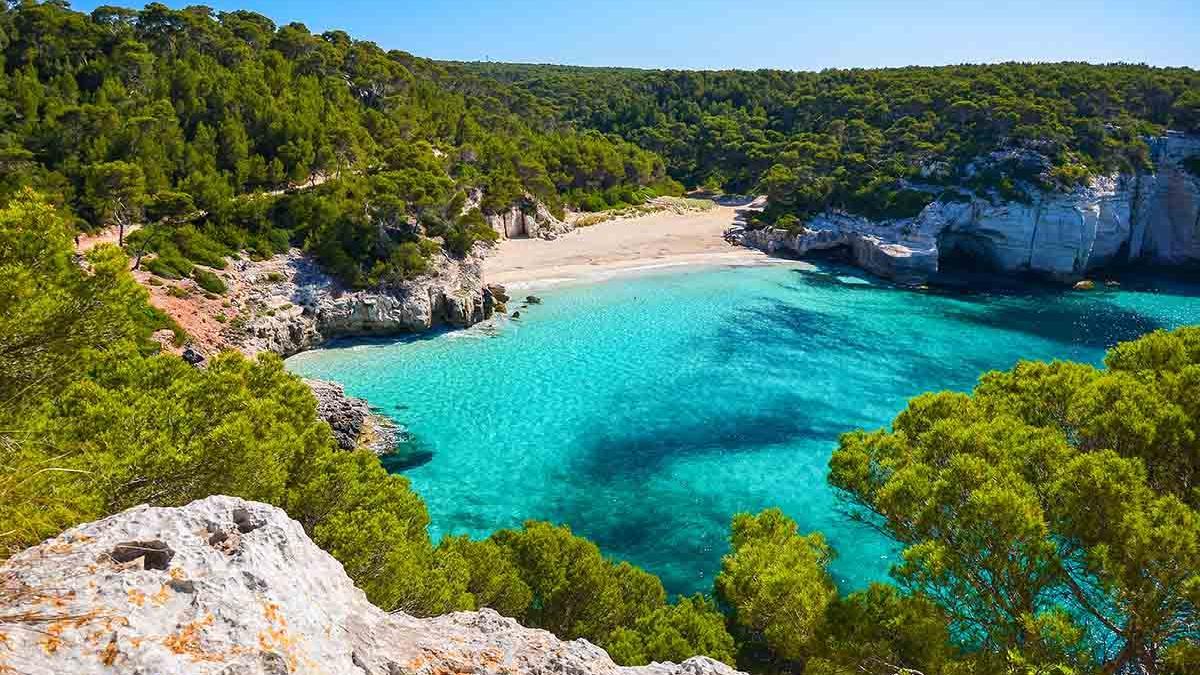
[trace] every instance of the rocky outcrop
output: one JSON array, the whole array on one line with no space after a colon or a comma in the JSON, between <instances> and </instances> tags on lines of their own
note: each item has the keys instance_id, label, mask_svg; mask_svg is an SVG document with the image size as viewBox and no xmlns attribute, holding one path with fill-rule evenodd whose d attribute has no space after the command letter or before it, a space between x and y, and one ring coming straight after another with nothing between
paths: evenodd
<instances>
[{"instance_id":1,"label":"rocky outcrop","mask_svg":"<svg viewBox=\"0 0 1200 675\"><path fill-rule=\"evenodd\" d=\"M400 439L400 431L390 420L374 412L365 400L347 395L342 385L335 382L310 379L304 379L305 383L312 391L316 400L318 417L328 423L338 444L344 451L362 447L380 455L393 453Z\"/></svg>"},{"instance_id":2,"label":"rocky outcrop","mask_svg":"<svg viewBox=\"0 0 1200 675\"><path fill-rule=\"evenodd\" d=\"M879 222L840 212L823 213L793 231L770 228L758 230L737 228L729 233L731 240L772 253L787 252L802 256L812 251L848 247L855 262L870 272L906 284L920 284L934 278L946 263L967 258L973 266L1008 273L1034 273L1067 282L1075 282L1091 271L1116 264L1179 265L1200 262L1200 179L1183 168L1183 160L1200 154L1200 137L1172 133L1150 141L1155 170L1150 174L1097 176L1069 192L1033 192L1029 203L978 198L962 189L951 198L932 202L915 218Z\"/></svg>"},{"instance_id":3,"label":"rocky outcrop","mask_svg":"<svg viewBox=\"0 0 1200 675\"><path fill-rule=\"evenodd\" d=\"M490 318L496 305L491 291L483 284L480 257L474 254L458 260L438 253L432 274L390 287L374 290L350 290L323 272L311 256L295 249L262 262L239 259L232 264L232 273L238 277L240 287L245 289L241 303L248 308L248 318L226 329L226 340L246 352L272 351L287 356L313 347L329 339L345 336L388 335L421 331L440 326L465 327Z\"/></svg>"},{"instance_id":4,"label":"rocky outcrop","mask_svg":"<svg viewBox=\"0 0 1200 675\"><path fill-rule=\"evenodd\" d=\"M569 222L556 218L542 202L531 195L526 194L520 203L511 206L506 210L493 214L484 214L485 219L501 239L522 238L538 238L552 240L572 230L573 226ZM469 195L466 208L477 208L482 200L482 192L476 190Z\"/></svg>"},{"instance_id":5,"label":"rocky outcrop","mask_svg":"<svg viewBox=\"0 0 1200 675\"><path fill-rule=\"evenodd\" d=\"M632 675L732 675L733 669L700 656L682 663L626 668L616 666L603 650L583 640L562 641L547 632L524 627L487 609L426 619L378 610L352 583L336 560L313 544L299 524L275 507L216 495L181 508L138 507L94 523L83 525L11 558L0 571L0 671L36 675L120 673L258 675L321 673L356 675L422 675L438 673L594 673Z\"/></svg>"}]
</instances>

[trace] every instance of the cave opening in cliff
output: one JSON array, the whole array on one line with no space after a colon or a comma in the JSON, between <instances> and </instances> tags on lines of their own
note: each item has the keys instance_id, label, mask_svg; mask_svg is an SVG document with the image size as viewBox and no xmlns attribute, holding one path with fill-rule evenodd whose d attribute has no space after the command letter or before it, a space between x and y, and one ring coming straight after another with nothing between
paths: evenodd
<instances>
[{"instance_id":1,"label":"cave opening in cliff","mask_svg":"<svg viewBox=\"0 0 1200 675\"><path fill-rule=\"evenodd\" d=\"M938 264L940 273L955 275L993 275L1001 270L992 241L985 237L970 233L946 230L938 235Z\"/></svg>"}]
</instances>

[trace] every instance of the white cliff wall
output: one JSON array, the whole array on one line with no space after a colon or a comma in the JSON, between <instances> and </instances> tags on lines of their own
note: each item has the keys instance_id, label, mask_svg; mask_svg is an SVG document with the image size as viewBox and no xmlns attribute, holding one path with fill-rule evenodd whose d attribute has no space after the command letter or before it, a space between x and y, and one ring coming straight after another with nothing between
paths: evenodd
<instances>
[{"instance_id":1,"label":"white cliff wall","mask_svg":"<svg viewBox=\"0 0 1200 675\"><path fill-rule=\"evenodd\" d=\"M802 256L810 251L848 246L856 263L875 274L907 284L921 284L938 274L942 254L953 254L939 249L943 240L970 241L977 250L986 252L992 266L1000 272L1039 274L1064 281L1074 281L1094 270L1115 264L1179 265L1200 262L1200 179L1183 168L1183 160L1200 154L1200 137L1172 134L1151 140L1154 174L1098 176L1069 192L1037 192L1030 203L990 201L973 197L966 201L934 201L915 218L880 222L842 213L828 213L815 217L800 230L791 232L775 229L731 232L734 241L770 252L788 251Z\"/></svg>"}]
</instances>

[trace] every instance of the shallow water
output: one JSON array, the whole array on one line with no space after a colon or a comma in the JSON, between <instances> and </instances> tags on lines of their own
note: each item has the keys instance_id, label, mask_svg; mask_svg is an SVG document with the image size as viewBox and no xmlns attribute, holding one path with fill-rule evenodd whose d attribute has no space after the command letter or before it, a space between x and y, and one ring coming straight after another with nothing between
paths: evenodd
<instances>
[{"instance_id":1,"label":"shallow water","mask_svg":"<svg viewBox=\"0 0 1200 675\"><path fill-rule=\"evenodd\" d=\"M1011 367L1019 358L1080 360L1100 364L1105 347L1155 329L1200 322L1200 284L1160 279L1127 279L1121 289L1081 293L1026 289L1019 293L930 294L895 289L840 266L797 264L744 268L695 269L544 290L544 303L521 310L520 320L398 341L346 343L289 358L289 368L302 375L340 381L412 432L406 453L424 464L391 466L407 475L430 509L433 535L465 533L478 538L533 518L566 523L609 553L660 575L671 593L709 590L723 553L731 514L778 505L807 531L820 529L839 553L832 572L844 590L884 577L895 551L876 532L847 518L826 480L828 458L842 431L886 425L910 396L932 389L968 390L986 370Z\"/></svg>"}]
</instances>

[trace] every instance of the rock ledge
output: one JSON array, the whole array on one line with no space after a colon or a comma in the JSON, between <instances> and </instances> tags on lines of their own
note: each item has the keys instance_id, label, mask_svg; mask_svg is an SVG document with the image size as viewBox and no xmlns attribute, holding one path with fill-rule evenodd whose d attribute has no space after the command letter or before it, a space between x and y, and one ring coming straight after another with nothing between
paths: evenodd
<instances>
[{"instance_id":1,"label":"rock ledge","mask_svg":"<svg viewBox=\"0 0 1200 675\"><path fill-rule=\"evenodd\" d=\"M256 675L315 673L359 675L432 675L436 673L592 673L634 675L733 675L731 668L706 658L632 668L616 666L603 650L583 640L562 641L546 631L527 628L488 609L420 620L402 613L389 614L370 604L336 560L313 544L298 523L273 506L215 495L180 508L139 507L71 530L11 558L0 570L0 619L22 615L37 621L0 623L0 671L37 675L122 673Z\"/></svg>"}]
</instances>

